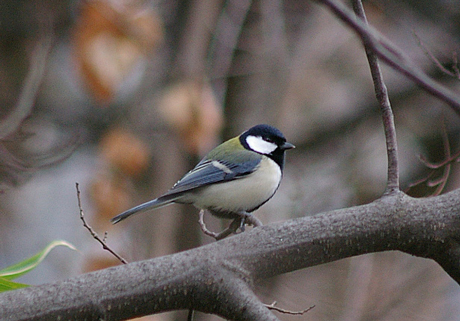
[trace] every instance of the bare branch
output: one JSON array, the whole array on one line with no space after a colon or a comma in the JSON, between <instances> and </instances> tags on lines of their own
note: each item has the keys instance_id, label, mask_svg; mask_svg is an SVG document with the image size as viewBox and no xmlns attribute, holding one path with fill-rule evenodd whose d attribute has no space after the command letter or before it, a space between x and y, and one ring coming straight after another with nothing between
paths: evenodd
<instances>
[{"instance_id":1,"label":"bare branch","mask_svg":"<svg viewBox=\"0 0 460 321\"><path fill-rule=\"evenodd\" d=\"M103 239L100 238L97 233L93 230L91 226L87 224L82 207L81 202L80 192L78 183L76 183L77 197L79 210L80 212L80 218L83 222L83 226L89 231L93 238L99 242L102 246L104 250L106 250L116 257L121 263L125 264L129 263L127 261L107 245L106 240L107 236L107 232L105 232L104 237Z\"/></svg>"},{"instance_id":2,"label":"bare branch","mask_svg":"<svg viewBox=\"0 0 460 321\"><path fill-rule=\"evenodd\" d=\"M308 312L314 308L316 306L314 305L306 309L298 311L292 311L276 307L277 302L275 300L272 304L268 305L266 305L267 308L284 314L295 315L302 315Z\"/></svg>"},{"instance_id":3,"label":"bare branch","mask_svg":"<svg viewBox=\"0 0 460 321\"><path fill-rule=\"evenodd\" d=\"M362 38L371 71L376 96L380 106L382 114L386 140L388 164L388 172L387 185L385 194L390 194L400 192L399 181L399 172L397 146L396 131L393 114L388 94L387 88L384 82L377 56L372 48L371 41L367 35L363 35ZM356 14L366 25L368 24L364 9L361 0L353 0L353 7Z\"/></svg>"},{"instance_id":4,"label":"bare branch","mask_svg":"<svg viewBox=\"0 0 460 321\"><path fill-rule=\"evenodd\" d=\"M334 0L315 0L325 5L338 17L355 31L362 39L367 38L370 45L378 57L394 69L407 77L416 83L426 91L443 101L453 108L460 115L460 97L436 82L428 76L419 68L398 48L385 38L376 30L370 26L368 26L360 19L356 18L354 14L344 5L338 1Z\"/></svg>"}]
</instances>

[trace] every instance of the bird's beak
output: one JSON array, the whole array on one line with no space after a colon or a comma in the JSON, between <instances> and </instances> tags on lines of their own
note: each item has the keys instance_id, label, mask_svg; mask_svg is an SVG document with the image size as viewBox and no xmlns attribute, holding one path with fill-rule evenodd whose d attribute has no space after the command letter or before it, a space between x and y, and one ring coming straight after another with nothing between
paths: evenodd
<instances>
[{"instance_id":1,"label":"bird's beak","mask_svg":"<svg viewBox=\"0 0 460 321\"><path fill-rule=\"evenodd\" d=\"M283 145L282 145L278 147L282 150L286 150L295 148L295 145L292 144L288 142L284 142Z\"/></svg>"}]
</instances>

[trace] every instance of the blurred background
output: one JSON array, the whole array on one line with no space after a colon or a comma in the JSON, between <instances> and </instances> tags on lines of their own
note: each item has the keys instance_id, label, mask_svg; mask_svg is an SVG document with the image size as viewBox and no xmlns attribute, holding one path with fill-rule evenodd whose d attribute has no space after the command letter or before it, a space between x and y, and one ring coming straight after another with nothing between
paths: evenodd
<instances>
[{"instance_id":1,"label":"blurred background","mask_svg":"<svg viewBox=\"0 0 460 321\"><path fill-rule=\"evenodd\" d=\"M266 224L369 202L381 196L386 184L386 155L383 131L366 58L359 39L323 6L311 1L188 0L158 1L127 0L59 1L4 0L0 4L0 269L35 254L54 239L63 239L77 246L78 253L62 247L53 251L38 268L19 281L39 285L119 263L92 238L80 221L75 182L80 183L82 206L88 222L102 237L107 230L107 242L130 262L182 251L214 241L199 231L197 210L189 206L173 205L111 226L109 219L120 212L162 194L215 145L258 123L276 125L297 148L288 153L284 179L276 196L255 214ZM304 316L278 315L283 320L460 320L460 288L436 263L397 252L385 252L357 257L310 268L267 280L257 286L257 292L267 305L277 300L277 306L296 311L316 306ZM419 156L436 165L459 150L460 118L444 104L424 92L401 75L383 66L396 121L402 186L411 196L424 197L459 187L460 174L458 165L429 169ZM459 91L457 57L460 47L460 2L447 0L411 1L364 1L368 21L412 58L416 65L454 91ZM186 320L186 310L146 317L142 320ZM206 216L208 228L218 231L230 223ZM223 320L215 316L197 313L195 320Z\"/></svg>"}]
</instances>

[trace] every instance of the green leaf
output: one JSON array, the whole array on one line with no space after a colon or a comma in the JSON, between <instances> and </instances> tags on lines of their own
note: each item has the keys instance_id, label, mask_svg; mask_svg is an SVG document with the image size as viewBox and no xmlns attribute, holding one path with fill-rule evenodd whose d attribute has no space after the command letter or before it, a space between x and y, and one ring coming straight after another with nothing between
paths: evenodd
<instances>
[{"instance_id":1,"label":"green leaf","mask_svg":"<svg viewBox=\"0 0 460 321\"><path fill-rule=\"evenodd\" d=\"M5 280L12 280L21 276L29 272L39 265L52 249L58 246L65 246L71 249L76 250L76 248L71 244L65 241L61 240L55 240L48 245L44 249L33 256L18 263L10 266L0 271L0 276L3 280L2 282Z\"/></svg>"},{"instance_id":2,"label":"green leaf","mask_svg":"<svg viewBox=\"0 0 460 321\"><path fill-rule=\"evenodd\" d=\"M28 287L28 285L26 284L14 282L9 280L2 277L0 277L0 292L19 289L19 288Z\"/></svg>"}]
</instances>

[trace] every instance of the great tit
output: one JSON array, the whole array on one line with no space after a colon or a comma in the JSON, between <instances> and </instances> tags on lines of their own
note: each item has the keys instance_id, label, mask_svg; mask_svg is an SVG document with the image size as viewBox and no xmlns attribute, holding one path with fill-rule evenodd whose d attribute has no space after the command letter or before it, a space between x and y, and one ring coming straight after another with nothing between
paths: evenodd
<instances>
[{"instance_id":1,"label":"great tit","mask_svg":"<svg viewBox=\"0 0 460 321\"><path fill-rule=\"evenodd\" d=\"M293 144L287 142L283 134L277 129L269 125L261 124L251 128L240 135L221 144L208 153L199 163L173 186L168 192L157 198L132 208L112 218L111 222L115 224L131 215L151 209L159 208L174 203L191 204L202 210L207 210L212 214L220 218L235 219L241 218L244 223L244 217L264 204L272 197L278 188L282 177L286 150L294 148Z\"/></svg>"}]
</instances>

